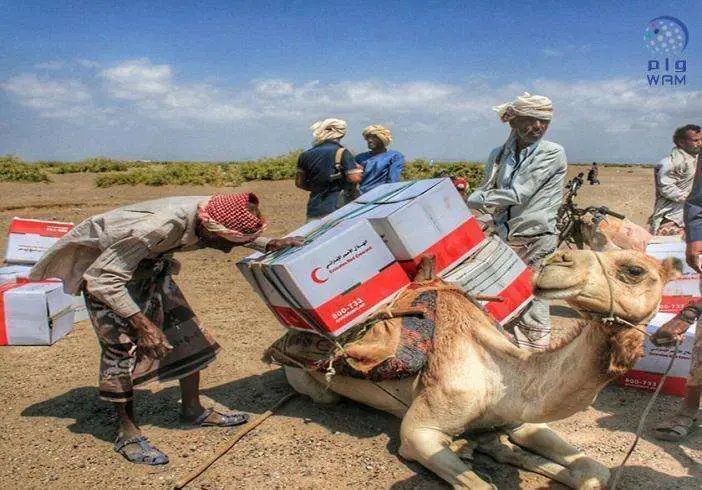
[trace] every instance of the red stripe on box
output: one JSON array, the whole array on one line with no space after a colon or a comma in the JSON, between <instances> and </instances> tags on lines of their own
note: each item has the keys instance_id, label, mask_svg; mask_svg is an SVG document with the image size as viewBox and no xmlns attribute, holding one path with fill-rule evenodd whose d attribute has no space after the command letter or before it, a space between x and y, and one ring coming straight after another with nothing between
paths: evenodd
<instances>
[{"instance_id":1,"label":"red stripe on box","mask_svg":"<svg viewBox=\"0 0 702 490\"><path fill-rule=\"evenodd\" d=\"M327 302L315 308L305 310L307 315L315 319L318 325L322 327L328 333L335 336L340 334L357 318L367 312L379 303L410 283L409 279L401 266L397 263L394 263L370 279L349 291L339 295ZM273 305L269 305L281 322L286 326L297 329L308 330L313 330L293 308Z\"/></svg>"},{"instance_id":2,"label":"red stripe on box","mask_svg":"<svg viewBox=\"0 0 702 490\"><path fill-rule=\"evenodd\" d=\"M60 238L74 227L73 223L33 220L14 218L11 223L9 233L14 234L34 234L42 236L53 237Z\"/></svg>"},{"instance_id":3,"label":"red stripe on box","mask_svg":"<svg viewBox=\"0 0 702 490\"><path fill-rule=\"evenodd\" d=\"M7 291L32 284L43 284L61 282L59 279L50 279L48 280L35 282L9 283L0 286L0 346L4 346L8 345L7 328L5 313L5 299L4 295Z\"/></svg>"},{"instance_id":4,"label":"red stripe on box","mask_svg":"<svg viewBox=\"0 0 702 490\"><path fill-rule=\"evenodd\" d=\"M476 219L472 216L461 225L412 259L400 261L399 262L410 278L414 278L423 255L435 255L435 271L437 274L456 262L468 253L485 239L485 237Z\"/></svg>"},{"instance_id":5,"label":"red stripe on box","mask_svg":"<svg viewBox=\"0 0 702 490\"><path fill-rule=\"evenodd\" d=\"M661 302L659 308L659 312L664 313L673 313L677 314L681 310L692 300L698 300L702 299L702 298L689 295L662 295Z\"/></svg>"},{"instance_id":6,"label":"red stripe on box","mask_svg":"<svg viewBox=\"0 0 702 490\"><path fill-rule=\"evenodd\" d=\"M285 306L280 306L268 304L269 309L274 313L280 323L285 326L291 328L303 330L314 330L299 314L297 310L293 308Z\"/></svg>"},{"instance_id":7,"label":"red stripe on box","mask_svg":"<svg viewBox=\"0 0 702 490\"><path fill-rule=\"evenodd\" d=\"M620 386L635 388L652 392L656 390L663 374L650 373L638 370L631 370L617 378ZM683 397L685 396L687 380L685 377L667 377L661 389L662 393Z\"/></svg>"},{"instance_id":8,"label":"red stripe on box","mask_svg":"<svg viewBox=\"0 0 702 490\"><path fill-rule=\"evenodd\" d=\"M488 302L486 308L490 315L499 322L511 315L514 311L525 303L533 295L533 288L532 284L533 272L527 267L517 276L513 282L497 295L504 300L501 302Z\"/></svg>"}]
</instances>

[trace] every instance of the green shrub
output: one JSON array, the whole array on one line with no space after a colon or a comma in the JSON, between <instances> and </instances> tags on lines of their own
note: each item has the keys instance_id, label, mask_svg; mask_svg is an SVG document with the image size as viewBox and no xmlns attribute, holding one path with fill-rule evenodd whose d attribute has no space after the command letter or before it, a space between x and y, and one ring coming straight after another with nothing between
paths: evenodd
<instances>
[{"instance_id":1,"label":"green shrub","mask_svg":"<svg viewBox=\"0 0 702 490\"><path fill-rule=\"evenodd\" d=\"M52 172L58 174L81 173L100 173L121 171L125 171L132 167L140 166L140 163L131 161L123 161L101 157L91 158L78 162L60 163L62 162L42 162L49 167Z\"/></svg>"},{"instance_id":2,"label":"green shrub","mask_svg":"<svg viewBox=\"0 0 702 490\"><path fill-rule=\"evenodd\" d=\"M13 156L0 156L0 181L25 182L48 182L52 181L41 167L34 164L23 162L19 157Z\"/></svg>"},{"instance_id":3,"label":"green shrub","mask_svg":"<svg viewBox=\"0 0 702 490\"><path fill-rule=\"evenodd\" d=\"M95 178L95 186L100 187L107 187L115 185L131 185L142 184L151 186L172 185L238 185L237 176L231 173L227 165L200 163L169 163L153 168L139 168L124 172L106 173Z\"/></svg>"},{"instance_id":4,"label":"green shrub","mask_svg":"<svg viewBox=\"0 0 702 490\"><path fill-rule=\"evenodd\" d=\"M414 160L407 162L402 174L402 180L415 180L433 178L439 177L443 175L454 177L461 177L466 179L472 188L479 185L482 179L483 171L483 165L471 162L441 162L431 165L425 160Z\"/></svg>"}]
</instances>

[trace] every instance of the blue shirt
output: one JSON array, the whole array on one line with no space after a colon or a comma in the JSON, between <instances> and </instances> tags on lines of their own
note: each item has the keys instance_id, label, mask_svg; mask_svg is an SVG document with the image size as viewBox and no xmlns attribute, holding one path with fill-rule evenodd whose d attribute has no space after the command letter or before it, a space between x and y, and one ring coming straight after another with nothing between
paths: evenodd
<instances>
[{"instance_id":1,"label":"blue shirt","mask_svg":"<svg viewBox=\"0 0 702 490\"><path fill-rule=\"evenodd\" d=\"M404 157L400 152L389 150L382 153L365 152L356 156L356 162L362 166L364 171L361 183L359 189L362 194L369 191L375 187L382 184L398 182L405 163Z\"/></svg>"},{"instance_id":2,"label":"blue shirt","mask_svg":"<svg viewBox=\"0 0 702 490\"><path fill-rule=\"evenodd\" d=\"M339 178L332 180L331 176L336 173L335 164L336 151L343 146L339 142L328 140L317 145L303 152L298 159L297 167L305 172L305 187L311 189L307 209L307 217L322 217L336 210L339 196L345 182L343 175ZM349 150L345 150L342 155L341 164L341 172L347 172L356 169L353 157Z\"/></svg>"}]
</instances>

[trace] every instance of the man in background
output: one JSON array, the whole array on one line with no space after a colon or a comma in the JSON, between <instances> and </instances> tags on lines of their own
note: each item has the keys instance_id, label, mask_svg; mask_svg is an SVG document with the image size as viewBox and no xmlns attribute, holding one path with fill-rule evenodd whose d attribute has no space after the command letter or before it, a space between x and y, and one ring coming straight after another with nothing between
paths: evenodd
<instances>
[{"instance_id":1,"label":"man in background","mask_svg":"<svg viewBox=\"0 0 702 490\"><path fill-rule=\"evenodd\" d=\"M310 127L313 132L313 147L303 152L298 158L296 179L295 183L297 187L310 192L306 215L308 221L321 218L332 212L342 205L353 199L356 187L361 181L363 170L357 166L350 151L342 146L340 142L347 132L347 123L341 119L330 118L317 122Z\"/></svg>"},{"instance_id":2,"label":"man in background","mask_svg":"<svg viewBox=\"0 0 702 490\"><path fill-rule=\"evenodd\" d=\"M380 125L376 124L366 127L361 134L365 140L370 151L362 153L356 156L356 161L363 169L363 177L360 186L360 193L364 194L380 184L398 182L405 164L404 156L399 152L386 148L393 142L390 130Z\"/></svg>"},{"instance_id":3,"label":"man in background","mask_svg":"<svg viewBox=\"0 0 702 490\"><path fill-rule=\"evenodd\" d=\"M592 166L588 172L587 179L590 185L600 184L598 177L599 170L596 162L592 162Z\"/></svg>"},{"instance_id":4,"label":"man in background","mask_svg":"<svg viewBox=\"0 0 702 490\"><path fill-rule=\"evenodd\" d=\"M556 224L557 213L563 199L563 186L567 163L564 149L560 145L542 139L550 124L553 114L552 101L546 97L525 93L512 101L493 108L502 120L510 125L511 131L506 142L492 151L485 166L484 177L481 186L468 197L467 203L469 207L492 215L497 234L507 242L532 269L537 269L543 260L556 250L558 239ZM549 346L551 333L551 322L548 302L535 298L531 305L513 324L516 341L519 347L534 350L543 350Z\"/></svg>"},{"instance_id":5,"label":"man in background","mask_svg":"<svg viewBox=\"0 0 702 490\"><path fill-rule=\"evenodd\" d=\"M654 172L656 193L655 203L653 212L648 221L651 233L655 235L685 235L685 226L683 220L683 208L685 200L692 190L693 182L696 169L696 161L702 146L702 135L700 126L689 124L676 129L673 136L674 147L670 154L657 164Z\"/></svg>"}]
</instances>

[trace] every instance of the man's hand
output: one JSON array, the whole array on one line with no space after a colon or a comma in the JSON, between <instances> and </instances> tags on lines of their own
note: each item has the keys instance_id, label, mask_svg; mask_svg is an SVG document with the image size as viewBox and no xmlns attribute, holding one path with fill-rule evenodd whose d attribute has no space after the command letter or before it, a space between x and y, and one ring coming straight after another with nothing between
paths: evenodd
<instances>
[{"instance_id":1,"label":"man's hand","mask_svg":"<svg viewBox=\"0 0 702 490\"><path fill-rule=\"evenodd\" d=\"M690 326L690 322L683 320L678 314L658 329L649 339L655 346L665 346L674 344L676 340L682 342L684 339L684 334Z\"/></svg>"},{"instance_id":2,"label":"man's hand","mask_svg":"<svg viewBox=\"0 0 702 490\"><path fill-rule=\"evenodd\" d=\"M686 260L687 264L691 267L697 272L702 274L702 265L700 262L700 256L702 253L702 241L695 241L687 243L686 249Z\"/></svg>"},{"instance_id":3,"label":"man's hand","mask_svg":"<svg viewBox=\"0 0 702 490\"><path fill-rule=\"evenodd\" d=\"M302 246L304 243L304 237L282 237L284 238L271 239L266 246L266 252L275 251L284 248L294 246Z\"/></svg>"},{"instance_id":4,"label":"man's hand","mask_svg":"<svg viewBox=\"0 0 702 490\"><path fill-rule=\"evenodd\" d=\"M127 319L131 325L138 333L138 349L142 351L146 356L155 359L164 358L173 347L168 341L164 333L141 312L131 316Z\"/></svg>"}]
</instances>

